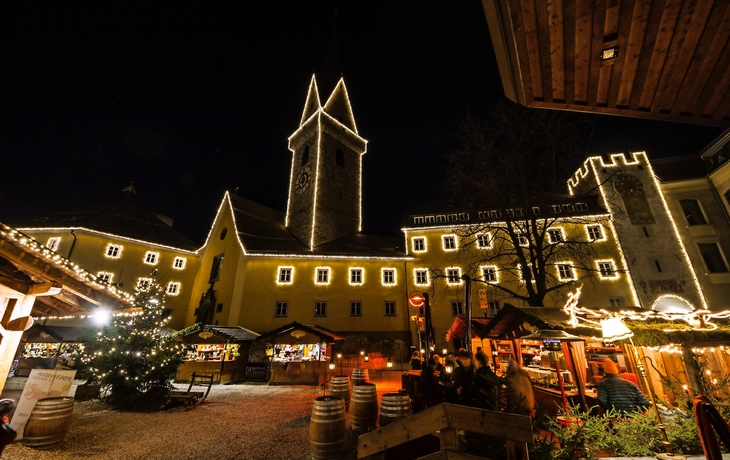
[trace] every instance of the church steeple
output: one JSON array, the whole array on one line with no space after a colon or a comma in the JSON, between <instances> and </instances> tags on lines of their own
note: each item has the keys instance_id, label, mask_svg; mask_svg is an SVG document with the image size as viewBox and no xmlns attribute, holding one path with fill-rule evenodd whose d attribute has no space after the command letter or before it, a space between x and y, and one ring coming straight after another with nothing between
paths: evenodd
<instances>
[{"instance_id":1,"label":"church steeple","mask_svg":"<svg viewBox=\"0 0 730 460\"><path fill-rule=\"evenodd\" d=\"M361 230L361 199L362 155L366 150L367 141L359 136L344 81L341 77L323 107L320 102L316 76L312 76L300 126L289 139L289 148L292 152L292 162L286 224L290 231L304 244L311 249L330 241L357 233Z\"/></svg>"}]
</instances>

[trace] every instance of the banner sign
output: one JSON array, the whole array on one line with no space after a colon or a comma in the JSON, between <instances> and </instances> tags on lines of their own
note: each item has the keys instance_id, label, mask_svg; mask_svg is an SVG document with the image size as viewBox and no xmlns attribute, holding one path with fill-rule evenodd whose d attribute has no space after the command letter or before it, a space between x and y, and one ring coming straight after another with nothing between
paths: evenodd
<instances>
[{"instance_id":1,"label":"banner sign","mask_svg":"<svg viewBox=\"0 0 730 460\"><path fill-rule=\"evenodd\" d=\"M29 376L17 406L13 417L10 423L10 427L14 429L18 434L16 440L22 439L25 426L30 415L37 401L42 398L68 396L69 391L77 370L33 369L32 369Z\"/></svg>"}]
</instances>

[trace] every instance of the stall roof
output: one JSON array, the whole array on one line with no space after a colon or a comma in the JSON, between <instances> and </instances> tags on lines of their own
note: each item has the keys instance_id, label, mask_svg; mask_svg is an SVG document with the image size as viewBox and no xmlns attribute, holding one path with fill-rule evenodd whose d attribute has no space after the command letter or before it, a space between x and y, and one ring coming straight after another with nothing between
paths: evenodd
<instances>
[{"instance_id":1,"label":"stall roof","mask_svg":"<svg viewBox=\"0 0 730 460\"><path fill-rule=\"evenodd\" d=\"M329 343L344 340L345 338L337 335L333 332L325 328L314 325L305 325L294 322L280 328L261 335L258 340L264 340L273 343L314 343L325 342ZM318 340L313 340L315 338Z\"/></svg>"},{"instance_id":2,"label":"stall roof","mask_svg":"<svg viewBox=\"0 0 730 460\"><path fill-rule=\"evenodd\" d=\"M183 343L239 343L256 340L259 335L255 332L239 326L228 326L206 325L201 323L197 323L189 327L176 332L172 336L176 338L182 338Z\"/></svg>"},{"instance_id":3,"label":"stall roof","mask_svg":"<svg viewBox=\"0 0 730 460\"><path fill-rule=\"evenodd\" d=\"M82 342L91 337L94 332L92 328L84 327L54 326L50 325L35 324L23 334L23 341L30 343L57 343Z\"/></svg>"}]
</instances>

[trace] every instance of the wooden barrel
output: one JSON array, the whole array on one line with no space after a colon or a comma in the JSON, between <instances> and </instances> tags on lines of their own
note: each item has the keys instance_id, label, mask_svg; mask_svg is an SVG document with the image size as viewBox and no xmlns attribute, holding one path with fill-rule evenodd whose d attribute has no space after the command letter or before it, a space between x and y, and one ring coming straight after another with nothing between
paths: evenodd
<instances>
[{"instance_id":1,"label":"wooden barrel","mask_svg":"<svg viewBox=\"0 0 730 460\"><path fill-rule=\"evenodd\" d=\"M343 455L345 447L346 425L346 418L345 403L342 397L336 396L324 396L315 398L310 423L310 446L312 458L316 460L333 459L339 458Z\"/></svg>"},{"instance_id":2,"label":"wooden barrel","mask_svg":"<svg viewBox=\"0 0 730 460\"><path fill-rule=\"evenodd\" d=\"M365 383L358 385L353 385L352 392L350 410L351 427L356 430L368 430L376 427L378 415L378 402L376 389L376 385L371 383Z\"/></svg>"},{"instance_id":3,"label":"wooden barrel","mask_svg":"<svg viewBox=\"0 0 730 460\"><path fill-rule=\"evenodd\" d=\"M382 396L380 408L380 426L382 427L388 424L411 415L413 414L411 401L408 394L397 392L399 393L387 393Z\"/></svg>"},{"instance_id":4,"label":"wooden barrel","mask_svg":"<svg viewBox=\"0 0 730 460\"><path fill-rule=\"evenodd\" d=\"M329 386L329 391L331 396L339 396L343 398L345 402L346 409L349 409L351 392L350 393L349 377L345 376L343 377L332 377Z\"/></svg>"},{"instance_id":5,"label":"wooden barrel","mask_svg":"<svg viewBox=\"0 0 730 460\"><path fill-rule=\"evenodd\" d=\"M369 380L368 375L368 369L353 369L352 378L352 386L364 383L368 383Z\"/></svg>"},{"instance_id":6,"label":"wooden barrel","mask_svg":"<svg viewBox=\"0 0 730 460\"><path fill-rule=\"evenodd\" d=\"M24 445L38 449L51 449L59 446L63 441L66 434L70 427L72 422L74 398L70 397L54 397L39 399L36 403L27 421L24 431L22 441Z\"/></svg>"}]
</instances>

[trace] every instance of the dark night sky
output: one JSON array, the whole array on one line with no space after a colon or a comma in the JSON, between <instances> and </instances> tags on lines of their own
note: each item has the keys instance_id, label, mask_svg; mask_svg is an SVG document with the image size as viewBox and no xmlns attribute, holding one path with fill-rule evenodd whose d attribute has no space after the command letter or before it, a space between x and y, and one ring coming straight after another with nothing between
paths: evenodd
<instances>
[{"instance_id":1,"label":"dark night sky","mask_svg":"<svg viewBox=\"0 0 730 460\"><path fill-rule=\"evenodd\" d=\"M334 21L334 10L338 10L340 60L360 134L370 142L364 160L364 231L386 234L400 230L400 216L440 194L445 157L454 142L452 134L464 115L481 116L503 94L481 4L478 0L380 2L367 0L219 4L196 2L138 7L105 4L35 3L4 7L0 48L0 158L4 177L0 183L0 222L54 211L67 211L112 200L133 180L143 206L175 216L175 227L197 242L203 241L224 191L238 186L239 195L285 211L290 163L287 138L298 126L311 75L322 67ZM595 132L590 151L648 150L650 158L694 154L720 133L718 129L595 115Z\"/></svg>"}]
</instances>

